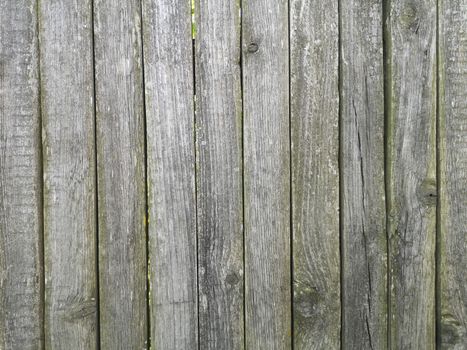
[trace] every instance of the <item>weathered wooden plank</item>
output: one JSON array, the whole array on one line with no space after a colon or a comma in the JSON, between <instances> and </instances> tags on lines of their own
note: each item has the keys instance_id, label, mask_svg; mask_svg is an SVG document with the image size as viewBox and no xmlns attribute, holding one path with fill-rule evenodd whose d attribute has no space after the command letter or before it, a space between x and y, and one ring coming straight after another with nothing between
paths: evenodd
<instances>
[{"instance_id":1,"label":"weathered wooden plank","mask_svg":"<svg viewBox=\"0 0 467 350\"><path fill-rule=\"evenodd\" d=\"M148 0L143 3L143 30L147 127L149 224L150 289L150 306L151 344L153 348L164 349L198 349L197 261L195 177L193 50L191 22L191 6L189 1L157 0Z\"/></svg>"},{"instance_id":2,"label":"weathered wooden plank","mask_svg":"<svg viewBox=\"0 0 467 350\"><path fill-rule=\"evenodd\" d=\"M387 349L387 243L386 226L384 132L384 96L382 3L378 0L364 1L346 0L341 2L341 121L341 180L342 190L341 207L342 246L343 336L342 343L344 349Z\"/></svg>"},{"instance_id":3,"label":"weathered wooden plank","mask_svg":"<svg viewBox=\"0 0 467 350\"><path fill-rule=\"evenodd\" d=\"M436 230L435 225L436 209L436 154L435 149L436 129L436 0L415 1L409 0L392 0L389 10L389 26L387 34L389 49L388 85L387 160L389 225L390 275L391 304L390 313L391 349L434 349L435 345L435 258L434 254Z\"/></svg>"},{"instance_id":4,"label":"weathered wooden plank","mask_svg":"<svg viewBox=\"0 0 467 350\"><path fill-rule=\"evenodd\" d=\"M201 349L244 349L243 308L243 215L242 192L242 120L240 52L240 15L238 2L228 0L217 2L214 7L209 0L197 0L195 5L196 21L196 108L198 239L199 287L199 336Z\"/></svg>"},{"instance_id":5,"label":"weathered wooden plank","mask_svg":"<svg viewBox=\"0 0 467 350\"><path fill-rule=\"evenodd\" d=\"M0 236L0 348L5 350L14 349L42 349L42 268L41 264L42 208L41 140L40 133L37 28L37 8L36 1L22 0L20 1L0 1Z\"/></svg>"},{"instance_id":6,"label":"weathered wooden plank","mask_svg":"<svg viewBox=\"0 0 467 350\"><path fill-rule=\"evenodd\" d=\"M141 34L141 2L137 0L94 0L95 73L96 81L96 119L98 186L100 327L100 344L105 349L147 349L147 300L146 215L145 152L142 51Z\"/></svg>"},{"instance_id":7,"label":"weathered wooden plank","mask_svg":"<svg viewBox=\"0 0 467 350\"><path fill-rule=\"evenodd\" d=\"M96 238L95 193L93 74L92 47L92 16L91 1L70 2L60 1L40 1L40 52L43 135L45 280L45 345L46 349L79 348L96 349L96 282L97 278L95 264L96 255L95 242Z\"/></svg>"},{"instance_id":8,"label":"weathered wooden plank","mask_svg":"<svg viewBox=\"0 0 467 350\"><path fill-rule=\"evenodd\" d=\"M244 132L244 193L245 257L245 327L246 347L250 349L288 349L291 345L291 283L290 238L290 156L289 133L288 14L288 2L284 0L272 2L264 0L253 0L242 3L242 29Z\"/></svg>"},{"instance_id":9,"label":"weathered wooden plank","mask_svg":"<svg viewBox=\"0 0 467 350\"><path fill-rule=\"evenodd\" d=\"M340 345L340 273L339 240L339 142L338 37L338 1L315 1L293 0L290 8L291 44L291 128L292 150L292 185L293 221L294 339L295 349L338 349Z\"/></svg>"},{"instance_id":10,"label":"weathered wooden plank","mask_svg":"<svg viewBox=\"0 0 467 350\"><path fill-rule=\"evenodd\" d=\"M439 206L439 255L440 260L439 269L439 296L440 319L438 319L438 336L440 349L451 349L462 350L467 346L467 280L466 276L467 266L467 145L467 105L466 101L467 81L467 0L440 0L439 5L439 119L439 187L440 191Z\"/></svg>"}]
</instances>

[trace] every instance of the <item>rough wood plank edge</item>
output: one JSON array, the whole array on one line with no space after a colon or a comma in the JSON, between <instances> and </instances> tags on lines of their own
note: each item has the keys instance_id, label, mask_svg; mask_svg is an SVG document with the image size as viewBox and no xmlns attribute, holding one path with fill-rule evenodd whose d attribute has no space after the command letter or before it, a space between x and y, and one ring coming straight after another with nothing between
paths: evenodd
<instances>
[{"instance_id":1,"label":"rough wood plank edge","mask_svg":"<svg viewBox=\"0 0 467 350\"><path fill-rule=\"evenodd\" d=\"M185 0L148 0L143 2L143 29L147 128L149 223L150 289L151 344L154 348L167 349L198 349L198 312L196 219L194 121L194 101L193 53L191 11L190 2Z\"/></svg>"},{"instance_id":2,"label":"rough wood plank edge","mask_svg":"<svg viewBox=\"0 0 467 350\"><path fill-rule=\"evenodd\" d=\"M195 50L196 72L196 107L197 193L198 251L199 329L200 349L244 349L244 324L243 291L244 287L243 246L242 155L242 113L240 60L241 56L240 39L240 2L227 0L217 2L213 7L209 0L196 0L195 8L196 28Z\"/></svg>"},{"instance_id":3,"label":"rough wood plank edge","mask_svg":"<svg viewBox=\"0 0 467 350\"><path fill-rule=\"evenodd\" d=\"M467 107L465 96L467 89L467 0L439 0L438 5L438 39L439 118L438 127L438 163L439 195L438 204L439 208L438 217L438 309L437 346L441 349L462 350L467 346L467 245L466 241L467 207Z\"/></svg>"},{"instance_id":4,"label":"rough wood plank edge","mask_svg":"<svg viewBox=\"0 0 467 350\"><path fill-rule=\"evenodd\" d=\"M42 239L42 173L40 112L39 93L39 62L37 32L37 3L33 0L0 1L0 194L0 348L5 350L22 349L43 349L43 292Z\"/></svg>"},{"instance_id":5,"label":"rough wood plank edge","mask_svg":"<svg viewBox=\"0 0 467 350\"><path fill-rule=\"evenodd\" d=\"M391 183L391 178L392 170L390 162L392 131L391 125L392 113L392 76L391 54L392 50L391 43L390 9L391 1L383 1L382 6L383 27L382 38L383 43L384 95L384 147L385 197L386 221L385 230L386 228L386 242L387 248L386 252L387 260L387 269L386 280L387 288L386 292L387 296L387 316L386 320L387 326L387 348L392 350L391 338L392 340L392 310L391 275L392 266L390 257L391 253L390 231L391 225L391 221L389 217L391 206L390 198L392 198Z\"/></svg>"},{"instance_id":6,"label":"rough wood plank edge","mask_svg":"<svg viewBox=\"0 0 467 350\"><path fill-rule=\"evenodd\" d=\"M141 3L137 0L116 1L94 0L94 29L95 51L97 157L98 165L99 257L100 319L100 343L103 348L143 349L148 347L147 320L147 307L146 208L146 194L144 132L144 114L141 28Z\"/></svg>"},{"instance_id":7,"label":"rough wood plank edge","mask_svg":"<svg viewBox=\"0 0 467 350\"><path fill-rule=\"evenodd\" d=\"M291 69L291 132L292 154L293 250L293 267L294 349L340 349L341 304L340 281L339 174L339 21L338 1L319 1L292 0L290 9Z\"/></svg>"},{"instance_id":8,"label":"rough wood plank edge","mask_svg":"<svg viewBox=\"0 0 467 350\"><path fill-rule=\"evenodd\" d=\"M341 2L340 18L341 26L341 59L340 63L341 79L341 186L342 236L343 280L342 291L343 323L342 346L346 349L387 349L387 240L386 223L384 131L385 120L384 107L383 36L383 10L381 0L359 1L346 0Z\"/></svg>"},{"instance_id":9,"label":"rough wood plank edge","mask_svg":"<svg viewBox=\"0 0 467 350\"><path fill-rule=\"evenodd\" d=\"M288 22L288 1L284 0L270 2L266 0L254 0L242 2L242 42L244 121L244 166L245 250L245 325L246 348L254 349L289 349L292 343L291 324L290 217L290 158L289 125Z\"/></svg>"},{"instance_id":10,"label":"rough wood plank edge","mask_svg":"<svg viewBox=\"0 0 467 350\"><path fill-rule=\"evenodd\" d=\"M95 348L97 335L96 325L97 319L95 252L95 206L94 121L92 41L92 16L91 1L71 2L62 1L50 2L40 1L40 50L41 98L43 129L44 213L45 313L45 348Z\"/></svg>"},{"instance_id":11,"label":"rough wood plank edge","mask_svg":"<svg viewBox=\"0 0 467 350\"><path fill-rule=\"evenodd\" d=\"M409 0L392 0L390 6L388 39L391 50L389 54L391 75L389 89L391 104L386 127L387 132L388 198L390 261L391 320L390 329L391 336L390 343L392 349L435 349L435 276L436 162L435 151L436 127L436 0L428 0L416 2Z\"/></svg>"}]
</instances>

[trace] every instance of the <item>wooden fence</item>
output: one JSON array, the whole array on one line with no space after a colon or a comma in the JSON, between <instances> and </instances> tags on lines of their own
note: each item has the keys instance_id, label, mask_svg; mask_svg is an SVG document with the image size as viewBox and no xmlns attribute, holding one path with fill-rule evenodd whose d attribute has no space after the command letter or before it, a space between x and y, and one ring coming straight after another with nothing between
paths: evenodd
<instances>
[{"instance_id":1,"label":"wooden fence","mask_svg":"<svg viewBox=\"0 0 467 350\"><path fill-rule=\"evenodd\" d=\"M384 349L467 349L467 0L195 0L49 0L0 0L0 349L252 349Z\"/></svg>"}]
</instances>

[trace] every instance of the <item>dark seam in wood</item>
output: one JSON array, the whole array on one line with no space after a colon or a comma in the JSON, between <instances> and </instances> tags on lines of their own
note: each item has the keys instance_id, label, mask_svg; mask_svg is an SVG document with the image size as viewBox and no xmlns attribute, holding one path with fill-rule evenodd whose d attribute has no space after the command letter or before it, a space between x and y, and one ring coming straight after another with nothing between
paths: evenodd
<instances>
[{"instance_id":1,"label":"dark seam in wood","mask_svg":"<svg viewBox=\"0 0 467 350\"><path fill-rule=\"evenodd\" d=\"M144 27L143 18L143 0L140 0L140 29L141 51L142 89L143 117L143 126L144 168L144 174L145 208L144 218L145 226L145 235L146 267L146 321L146 349L151 349L151 330L150 307L150 290L149 265L150 261L149 248L149 202L148 195L149 197L148 184L148 163L147 140L147 126L146 103L145 77L144 60L144 44L143 25Z\"/></svg>"},{"instance_id":2,"label":"dark seam in wood","mask_svg":"<svg viewBox=\"0 0 467 350\"><path fill-rule=\"evenodd\" d=\"M290 310L291 320L290 318L291 344L291 349L294 350L294 278L293 241L293 166L292 143L292 117L291 106L292 102L291 91L291 39L290 41L291 33L291 19L290 0L287 1L288 10L288 84L288 110L289 132L289 216L290 238L290 247Z\"/></svg>"},{"instance_id":3,"label":"dark seam in wood","mask_svg":"<svg viewBox=\"0 0 467 350\"><path fill-rule=\"evenodd\" d=\"M240 82L241 115L241 172L242 176L241 181L242 189L241 187L242 203L242 241L243 239L242 249L243 289L242 291L243 295L243 349L247 350L246 331L246 286L245 241L245 193L244 176L245 172L244 149L244 106L243 83L243 0L239 0L240 12L239 44L240 46L239 54Z\"/></svg>"},{"instance_id":4,"label":"dark seam in wood","mask_svg":"<svg viewBox=\"0 0 467 350\"><path fill-rule=\"evenodd\" d=\"M342 93L343 88L342 69L342 16L341 14L342 8L341 0L338 0L338 79L338 147L338 184L339 188L338 192L339 217L339 221L338 225L339 229L339 264L340 300L340 348L341 350L345 348L345 325L344 312L345 308L344 291L344 247L343 224L343 212L342 208L343 200L343 174L344 170L343 163L343 156L342 141L343 137L342 126L343 111L342 100L343 102Z\"/></svg>"},{"instance_id":5,"label":"dark seam in wood","mask_svg":"<svg viewBox=\"0 0 467 350\"><path fill-rule=\"evenodd\" d=\"M439 0L437 0L436 3L436 57L436 99L435 136L435 153L436 192L435 237L435 319L435 344L436 348L440 347L442 342L441 335L441 297L441 280L440 282L441 251L440 247L441 241L441 208L442 202L440 178L441 173L440 164L440 85L440 81L439 77L440 73L440 43L439 39L440 23L439 19L440 13Z\"/></svg>"},{"instance_id":6,"label":"dark seam in wood","mask_svg":"<svg viewBox=\"0 0 467 350\"><path fill-rule=\"evenodd\" d=\"M391 248L391 233L390 212L391 208L390 203L390 198L391 194L390 187L390 151L389 147L390 137L390 123L392 106L391 101L391 63L389 60L391 53L390 30L389 26L390 14L390 8L391 0L384 0L382 4L382 33L383 55L384 108L384 131L383 135L384 143L384 194L385 192L386 221L385 225L386 229L386 255L387 259L386 288L386 295L387 311L386 315L387 343L387 348L391 350L391 315L392 311L391 292L391 268L392 266L390 254Z\"/></svg>"},{"instance_id":7,"label":"dark seam in wood","mask_svg":"<svg viewBox=\"0 0 467 350\"><path fill-rule=\"evenodd\" d=\"M95 252L96 290L96 345L97 349L101 349L100 332L100 286L99 282L100 278L99 269L99 223L98 178L98 166L97 143L97 104L96 81L96 70L95 47L95 38L94 15L94 0L91 0L90 4L91 8L91 18L92 62L93 86L93 100L94 136L94 190L95 218Z\"/></svg>"},{"instance_id":8,"label":"dark seam in wood","mask_svg":"<svg viewBox=\"0 0 467 350\"><path fill-rule=\"evenodd\" d=\"M368 316L365 316L366 327L369 338L369 341L370 349L374 350L372 349L374 349L372 344L372 340L369 324L368 320Z\"/></svg>"},{"instance_id":9,"label":"dark seam in wood","mask_svg":"<svg viewBox=\"0 0 467 350\"><path fill-rule=\"evenodd\" d=\"M40 286L39 284L40 292L40 319L39 317L40 325L40 347L45 350L45 239L44 202L45 204L44 195L44 170L43 141L42 108L42 100L41 87L42 83L41 79L40 58L40 18L39 14L40 10L40 0L36 0L36 40L38 80L37 83L38 94L37 98L38 104L38 120L39 128L38 132L39 150L39 169L38 171L40 175L40 202L39 217L40 229L39 250L40 258L39 256L40 264Z\"/></svg>"},{"instance_id":10,"label":"dark seam in wood","mask_svg":"<svg viewBox=\"0 0 467 350\"><path fill-rule=\"evenodd\" d=\"M193 92L192 90L193 108L193 136L194 158L194 193L195 215L195 227L196 237L195 241L196 259L196 293L197 297L196 301L197 315L197 348L200 349L200 306L199 265L199 235L198 228L199 230L198 219L198 187L197 160L196 141L197 137L196 122L196 111L197 107L196 100L196 58L195 37L193 34L193 27L195 24L194 20L196 8L192 4L190 7L190 31L192 42L192 84Z\"/></svg>"},{"instance_id":11,"label":"dark seam in wood","mask_svg":"<svg viewBox=\"0 0 467 350\"><path fill-rule=\"evenodd\" d=\"M362 234L364 243L363 245L367 270L367 277L368 281L369 293L367 293L368 315L365 316L366 324L367 331L370 343L370 347L373 348L371 345L371 335L370 328L368 322L368 316L371 316L372 312L371 307L371 299L372 291L371 276L371 272L369 264L368 247L368 242L365 225L365 221L362 216L361 224L362 226ZM355 120L355 127L357 132L358 150L360 161L360 172L362 187L361 198L363 211L364 215L366 211L365 204L365 185L363 164L363 160L361 142L361 137L358 122L358 117L355 105L354 99L352 99L352 104L354 112Z\"/></svg>"}]
</instances>

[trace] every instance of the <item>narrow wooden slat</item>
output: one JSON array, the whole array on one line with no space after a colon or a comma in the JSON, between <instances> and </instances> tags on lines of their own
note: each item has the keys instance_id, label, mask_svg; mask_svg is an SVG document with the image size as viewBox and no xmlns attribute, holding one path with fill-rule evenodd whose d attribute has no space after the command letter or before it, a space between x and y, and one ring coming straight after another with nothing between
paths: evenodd
<instances>
[{"instance_id":1,"label":"narrow wooden slat","mask_svg":"<svg viewBox=\"0 0 467 350\"><path fill-rule=\"evenodd\" d=\"M382 4L380 0L364 1L346 0L341 2L341 98L341 125L342 223L343 289L343 345L345 349L387 349L387 252L385 186L384 167L384 93L382 15Z\"/></svg>"},{"instance_id":2,"label":"narrow wooden slat","mask_svg":"<svg viewBox=\"0 0 467 350\"><path fill-rule=\"evenodd\" d=\"M61 0L57 1L40 1L40 28L41 88L43 131L45 270L45 344L47 349L79 348L96 349L96 297L95 206L94 123L91 1L72 2Z\"/></svg>"},{"instance_id":3,"label":"narrow wooden slat","mask_svg":"<svg viewBox=\"0 0 467 350\"><path fill-rule=\"evenodd\" d=\"M338 38L338 1L318 1L292 0L290 16L291 36L291 109L293 230L294 338L295 349L338 349L340 345L340 273L339 240L339 141Z\"/></svg>"},{"instance_id":4,"label":"narrow wooden slat","mask_svg":"<svg viewBox=\"0 0 467 350\"><path fill-rule=\"evenodd\" d=\"M147 347L147 309L146 292L147 270L146 247L146 214L144 126L143 79L141 35L141 3L137 0L94 0L95 69L96 87L96 119L98 183L99 241L100 341L103 349L143 349Z\"/></svg>"},{"instance_id":5,"label":"narrow wooden slat","mask_svg":"<svg viewBox=\"0 0 467 350\"><path fill-rule=\"evenodd\" d=\"M42 309L42 272L41 261L42 213L41 186L42 182L40 144L40 124L38 90L37 10L36 1L23 0L19 1L0 1L0 235L0 348L5 350L22 349L41 349Z\"/></svg>"},{"instance_id":6,"label":"narrow wooden slat","mask_svg":"<svg viewBox=\"0 0 467 350\"><path fill-rule=\"evenodd\" d=\"M390 7L389 29L387 34L390 48L389 57L388 83L389 105L387 128L387 170L388 182L390 255L391 325L391 349L435 349L435 262L436 172L435 131L436 113L436 0L425 0L416 2L409 0L393 0Z\"/></svg>"},{"instance_id":7,"label":"narrow wooden slat","mask_svg":"<svg viewBox=\"0 0 467 350\"><path fill-rule=\"evenodd\" d=\"M242 1L243 100L244 104L244 185L245 237L245 326L246 348L251 349L289 349L291 345L291 301L290 246L290 170L289 119L288 29L288 2L284 0L271 2L266 0Z\"/></svg>"},{"instance_id":8,"label":"narrow wooden slat","mask_svg":"<svg viewBox=\"0 0 467 350\"><path fill-rule=\"evenodd\" d=\"M440 157L439 170L440 238L439 255L440 259L439 284L440 291L439 298L440 315L439 324L440 349L463 349L467 344L467 245L466 241L467 233L467 105L466 101L467 83L467 0L440 0L439 5L439 89L440 93L439 100L439 132L439 145Z\"/></svg>"},{"instance_id":9,"label":"narrow wooden slat","mask_svg":"<svg viewBox=\"0 0 467 350\"><path fill-rule=\"evenodd\" d=\"M195 176L193 56L190 1L182 0L148 0L143 2L143 29L147 124L149 222L150 290L151 347L159 349L198 349L196 220Z\"/></svg>"},{"instance_id":10,"label":"narrow wooden slat","mask_svg":"<svg viewBox=\"0 0 467 350\"><path fill-rule=\"evenodd\" d=\"M240 15L238 2L227 0L213 3L209 0L197 0L195 5L196 23L196 92L197 180L199 289L199 332L201 349L244 349L243 313L243 218L242 195L242 121L240 58Z\"/></svg>"}]
</instances>

